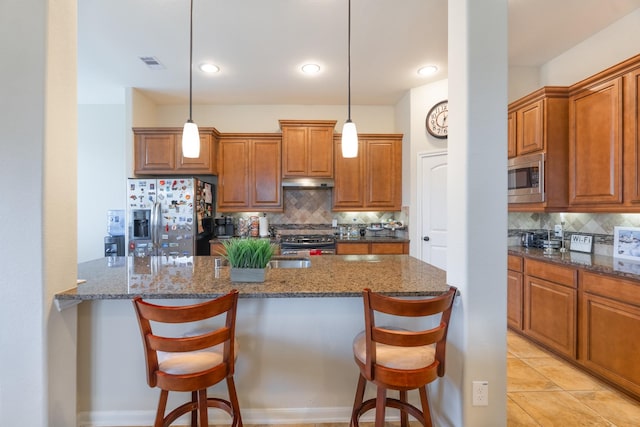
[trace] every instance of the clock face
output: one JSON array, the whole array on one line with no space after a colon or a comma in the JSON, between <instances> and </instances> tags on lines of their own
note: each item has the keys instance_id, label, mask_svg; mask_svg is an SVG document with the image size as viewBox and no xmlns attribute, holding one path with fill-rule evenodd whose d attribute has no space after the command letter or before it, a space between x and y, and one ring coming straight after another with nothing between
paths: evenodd
<instances>
[{"instance_id":1,"label":"clock face","mask_svg":"<svg viewBox=\"0 0 640 427\"><path fill-rule=\"evenodd\" d=\"M426 127L429 133L434 137L443 139L448 137L448 101L446 100L438 103L431 108L426 117Z\"/></svg>"}]
</instances>

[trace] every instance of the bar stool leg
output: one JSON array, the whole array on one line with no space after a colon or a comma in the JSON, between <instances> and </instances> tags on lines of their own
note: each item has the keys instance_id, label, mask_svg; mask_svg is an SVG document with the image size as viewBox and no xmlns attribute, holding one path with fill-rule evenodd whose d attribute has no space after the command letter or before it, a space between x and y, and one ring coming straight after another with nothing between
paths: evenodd
<instances>
[{"instance_id":1,"label":"bar stool leg","mask_svg":"<svg viewBox=\"0 0 640 427\"><path fill-rule=\"evenodd\" d=\"M197 418L198 412L197 413L198 403L198 395L196 391L195 391L191 393L192 395L193 410L191 412L191 427L197 427L197 422L198 422Z\"/></svg>"},{"instance_id":2,"label":"bar stool leg","mask_svg":"<svg viewBox=\"0 0 640 427\"><path fill-rule=\"evenodd\" d=\"M406 411L402 410L401 410L400 414L401 418L401 427L408 427L408 415ZM402 389L399 393L400 401L405 404L407 404L407 391Z\"/></svg>"},{"instance_id":3,"label":"bar stool leg","mask_svg":"<svg viewBox=\"0 0 640 427\"><path fill-rule=\"evenodd\" d=\"M200 427L208 427L208 418L207 389L202 389L198 391L198 410L200 417Z\"/></svg>"},{"instance_id":4,"label":"bar stool leg","mask_svg":"<svg viewBox=\"0 0 640 427\"><path fill-rule=\"evenodd\" d=\"M163 422L164 414L167 402L168 395L168 391L162 389L159 397L159 401L157 409L155 422L153 427L163 427Z\"/></svg>"},{"instance_id":5,"label":"bar stool leg","mask_svg":"<svg viewBox=\"0 0 640 427\"><path fill-rule=\"evenodd\" d=\"M378 386L377 390L376 407L375 423L375 427L384 427L385 420L386 402L386 390L384 387Z\"/></svg>"},{"instance_id":6,"label":"bar stool leg","mask_svg":"<svg viewBox=\"0 0 640 427\"><path fill-rule=\"evenodd\" d=\"M231 375L230 377L227 377L227 385L229 397L233 412L233 416L232 427L242 427L243 425L237 396L234 379ZM237 417L237 424L235 422Z\"/></svg>"},{"instance_id":7,"label":"bar stool leg","mask_svg":"<svg viewBox=\"0 0 640 427\"><path fill-rule=\"evenodd\" d=\"M425 427L432 427L432 422L429 405L427 392L426 389L426 385L419 388L419 392L421 401L423 414L425 421Z\"/></svg>"}]
</instances>

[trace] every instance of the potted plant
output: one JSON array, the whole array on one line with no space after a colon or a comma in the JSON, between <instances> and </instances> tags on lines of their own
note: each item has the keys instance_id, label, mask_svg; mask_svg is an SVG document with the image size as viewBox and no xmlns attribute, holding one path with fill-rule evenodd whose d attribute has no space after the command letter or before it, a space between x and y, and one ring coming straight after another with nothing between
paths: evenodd
<instances>
[{"instance_id":1,"label":"potted plant","mask_svg":"<svg viewBox=\"0 0 640 427\"><path fill-rule=\"evenodd\" d=\"M228 240L222 241L226 251L225 259L227 259L231 268L230 273L231 281L238 282L263 282L265 278L265 270L275 250L275 245L271 243L268 239L244 239L234 238Z\"/></svg>"}]
</instances>

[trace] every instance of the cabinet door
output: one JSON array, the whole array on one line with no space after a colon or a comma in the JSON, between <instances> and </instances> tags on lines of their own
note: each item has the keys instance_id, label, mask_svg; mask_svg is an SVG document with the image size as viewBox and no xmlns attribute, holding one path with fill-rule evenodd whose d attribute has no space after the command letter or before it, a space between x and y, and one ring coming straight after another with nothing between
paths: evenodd
<instances>
[{"instance_id":1,"label":"cabinet door","mask_svg":"<svg viewBox=\"0 0 640 427\"><path fill-rule=\"evenodd\" d=\"M517 137L517 154L521 155L534 152L539 151L544 149L544 129L543 125L544 111L544 100L540 100L522 108L517 111L517 123L516 127Z\"/></svg>"},{"instance_id":2,"label":"cabinet door","mask_svg":"<svg viewBox=\"0 0 640 427\"><path fill-rule=\"evenodd\" d=\"M364 179L363 175L364 169L363 143L359 140L359 155L355 158L342 158L341 141L337 140L335 147L335 185L332 192L333 196L333 211L363 210L364 206Z\"/></svg>"},{"instance_id":3,"label":"cabinet door","mask_svg":"<svg viewBox=\"0 0 640 427\"><path fill-rule=\"evenodd\" d=\"M514 271L508 270L507 279L507 320L508 326L521 331L523 327L523 278L522 273Z\"/></svg>"},{"instance_id":4,"label":"cabinet door","mask_svg":"<svg viewBox=\"0 0 640 427\"><path fill-rule=\"evenodd\" d=\"M401 140L370 140L366 142L366 149L364 154L366 158L365 183L365 207L375 209L381 209L395 211L401 210L401 170L402 166L401 151Z\"/></svg>"},{"instance_id":5,"label":"cabinet door","mask_svg":"<svg viewBox=\"0 0 640 427\"><path fill-rule=\"evenodd\" d=\"M134 172L137 174L162 173L174 173L176 162L175 148L176 142L175 134L136 134L135 139L135 154L136 164Z\"/></svg>"},{"instance_id":6,"label":"cabinet door","mask_svg":"<svg viewBox=\"0 0 640 427\"><path fill-rule=\"evenodd\" d=\"M333 128L323 127L310 127L308 130L308 176L315 177L325 177L330 178L334 176L333 163L334 163L333 136Z\"/></svg>"},{"instance_id":7,"label":"cabinet door","mask_svg":"<svg viewBox=\"0 0 640 427\"><path fill-rule=\"evenodd\" d=\"M352 254L356 255L365 254L370 254L370 247L369 243L336 243L336 255L347 255Z\"/></svg>"},{"instance_id":8,"label":"cabinet door","mask_svg":"<svg viewBox=\"0 0 640 427\"><path fill-rule=\"evenodd\" d=\"M569 114L570 127L569 132L569 150L570 154L569 175L570 188L569 201L571 205L622 203L622 115L622 76L589 88L571 96Z\"/></svg>"},{"instance_id":9,"label":"cabinet door","mask_svg":"<svg viewBox=\"0 0 640 427\"><path fill-rule=\"evenodd\" d=\"M585 293L581 299L580 342L581 342L580 361L585 367L615 382L636 395L640 395L640 365L637 361L640 350L640 308L598 296Z\"/></svg>"},{"instance_id":10,"label":"cabinet door","mask_svg":"<svg viewBox=\"0 0 640 427\"><path fill-rule=\"evenodd\" d=\"M249 158L250 152L249 147L250 141L242 139L237 140L233 139L225 140L223 137L220 142L218 161L219 178L218 179L218 211L234 211L249 208L250 204L249 193Z\"/></svg>"},{"instance_id":11,"label":"cabinet door","mask_svg":"<svg viewBox=\"0 0 640 427\"><path fill-rule=\"evenodd\" d=\"M258 210L282 211L281 155L281 140L272 140L274 139L262 140L259 139L251 141L251 171L251 207Z\"/></svg>"},{"instance_id":12,"label":"cabinet door","mask_svg":"<svg viewBox=\"0 0 640 427\"><path fill-rule=\"evenodd\" d=\"M308 129L304 127L283 127L282 132L282 176L286 178L303 176L307 176L307 165L308 153L307 134Z\"/></svg>"},{"instance_id":13,"label":"cabinet door","mask_svg":"<svg viewBox=\"0 0 640 427\"><path fill-rule=\"evenodd\" d=\"M632 203L640 203L640 68L625 76L625 89L624 122L624 172L624 177L625 199Z\"/></svg>"},{"instance_id":14,"label":"cabinet door","mask_svg":"<svg viewBox=\"0 0 640 427\"><path fill-rule=\"evenodd\" d=\"M572 358L576 358L576 315L577 298L576 289L556 284L536 277L526 276L524 294L524 333L544 345Z\"/></svg>"},{"instance_id":15,"label":"cabinet door","mask_svg":"<svg viewBox=\"0 0 640 427\"><path fill-rule=\"evenodd\" d=\"M508 114L508 158L516 157L517 153L517 122L516 118L517 114L515 111Z\"/></svg>"},{"instance_id":16,"label":"cabinet door","mask_svg":"<svg viewBox=\"0 0 640 427\"><path fill-rule=\"evenodd\" d=\"M282 173L283 177L322 177L329 178L333 177L333 126L282 126Z\"/></svg>"},{"instance_id":17,"label":"cabinet door","mask_svg":"<svg viewBox=\"0 0 640 427\"><path fill-rule=\"evenodd\" d=\"M200 154L198 158L186 158L182 156L182 135L180 134L176 136L177 141L176 145L176 157L178 160L176 168L177 171L185 173L212 174L217 174L216 166L213 155L215 146L213 142L213 138L211 134L203 134L201 131L200 136Z\"/></svg>"}]
</instances>

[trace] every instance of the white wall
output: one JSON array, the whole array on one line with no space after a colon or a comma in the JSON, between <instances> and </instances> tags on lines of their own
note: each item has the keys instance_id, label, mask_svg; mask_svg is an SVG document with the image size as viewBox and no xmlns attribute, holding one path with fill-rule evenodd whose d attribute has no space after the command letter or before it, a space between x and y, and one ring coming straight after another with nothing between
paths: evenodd
<instances>
[{"instance_id":1,"label":"white wall","mask_svg":"<svg viewBox=\"0 0 640 427\"><path fill-rule=\"evenodd\" d=\"M78 253L77 262L83 262L104 256L104 238L107 234L107 211L111 209L125 209L125 188L127 173L125 169L126 162L124 138L125 134L125 105L78 105L78 174L79 178L77 187L78 207Z\"/></svg>"},{"instance_id":2,"label":"white wall","mask_svg":"<svg viewBox=\"0 0 640 427\"><path fill-rule=\"evenodd\" d=\"M538 89L541 87L540 80L540 69L536 67L510 67L508 80L509 84L508 91L508 99L510 103Z\"/></svg>"},{"instance_id":3,"label":"white wall","mask_svg":"<svg viewBox=\"0 0 640 427\"><path fill-rule=\"evenodd\" d=\"M409 93L409 128L404 132L408 136L409 144L402 148L407 148L408 163L403 165L403 187L408 188L409 196L408 202L410 207L409 224L418 225L422 220L417 217L417 163L418 153L444 151L448 150L448 139L439 139L430 135L426 129L426 116L431 107L437 103L448 98L448 81L446 79L413 89ZM421 241L420 230L418 226L410 226L409 230L410 236L410 253L415 257Z\"/></svg>"},{"instance_id":4,"label":"white wall","mask_svg":"<svg viewBox=\"0 0 640 427\"><path fill-rule=\"evenodd\" d=\"M0 68L0 97L2 104L0 119L3 135L0 145L0 174L5 202L0 205L0 232L3 244L0 248L0 350L0 426L63 427L75 425L76 309L58 314L53 305L53 294L75 286L76 266L76 96L76 0L31 2L2 2L0 17L0 50L3 56Z\"/></svg>"},{"instance_id":5,"label":"white wall","mask_svg":"<svg viewBox=\"0 0 640 427\"><path fill-rule=\"evenodd\" d=\"M347 117L346 106L338 105L194 105L193 110L193 120L200 126L212 126L222 133L245 132L280 132L278 119L288 119L337 120L336 132L341 132L343 124ZM396 131L394 111L394 106L366 106L352 105L352 119L360 133L392 133ZM163 126L182 126L187 118L188 105L157 106L157 122Z\"/></svg>"},{"instance_id":6,"label":"white wall","mask_svg":"<svg viewBox=\"0 0 640 427\"><path fill-rule=\"evenodd\" d=\"M541 67L540 81L542 85L571 85L635 55L640 54L640 9L622 18L606 28L550 61Z\"/></svg>"}]
</instances>

